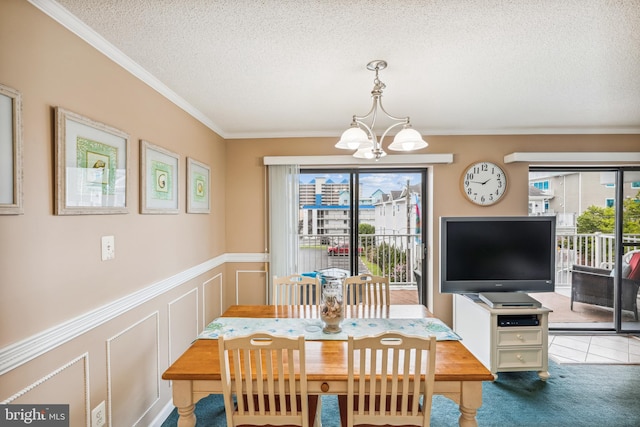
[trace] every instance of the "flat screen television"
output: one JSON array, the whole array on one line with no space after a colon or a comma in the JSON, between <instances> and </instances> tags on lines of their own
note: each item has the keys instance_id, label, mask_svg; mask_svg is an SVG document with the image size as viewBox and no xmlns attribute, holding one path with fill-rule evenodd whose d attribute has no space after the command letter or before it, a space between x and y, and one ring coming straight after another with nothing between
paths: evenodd
<instances>
[{"instance_id":1,"label":"flat screen television","mask_svg":"<svg viewBox=\"0 0 640 427\"><path fill-rule=\"evenodd\" d=\"M555 256L556 250L555 217L541 216L506 216L504 217L441 217L440 228L440 256L441 260L440 273L440 292L445 293L465 293L469 294L495 292L553 292L555 284Z\"/></svg>"}]
</instances>

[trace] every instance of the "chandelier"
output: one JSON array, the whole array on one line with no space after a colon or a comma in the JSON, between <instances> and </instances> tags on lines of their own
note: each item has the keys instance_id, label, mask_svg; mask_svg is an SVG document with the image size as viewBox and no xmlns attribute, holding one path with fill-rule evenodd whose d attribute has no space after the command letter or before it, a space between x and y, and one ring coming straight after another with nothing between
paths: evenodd
<instances>
[{"instance_id":1,"label":"chandelier","mask_svg":"<svg viewBox=\"0 0 640 427\"><path fill-rule=\"evenodd\" d=\"M427 147L428 143L424 141L420 133L412 128L409 117L400 118L390 115L384 108L382 104L382 93L386 86L379 78L378 73L387 67L387 62L383 60L373 60L367 64L367 69L375 72L374 84L371 94L373 101L370 111L364 116L353 116L350 128L344 132L335 147L341 149L356 150L353 156L358 158L378 160L388 154L382 149L382 143L389 132L399 126L403 127L395 136L392 143L388 146L388 150L401 151L412 151ZM379 110L394 122L384 131L379 140L374 130ZM370 124L364 123L366 119L370 119Z\"/></svg>"}]
</instances>

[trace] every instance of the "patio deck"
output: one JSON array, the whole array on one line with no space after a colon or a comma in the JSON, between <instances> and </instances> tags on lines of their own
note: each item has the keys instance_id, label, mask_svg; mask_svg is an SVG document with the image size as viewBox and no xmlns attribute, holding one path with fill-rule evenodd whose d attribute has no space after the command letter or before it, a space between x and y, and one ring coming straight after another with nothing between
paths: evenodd
<instances>
[{"instance_id":1,"label":"patio deck","mask_svg":"<svg viewBox=\"0 0 640 427\"><path fill-rule=\"evenodd\" d=\"M532 294L532 297L541 302L543 306L547 307L553 310L549 317L549 323L587 323L612 322L613 318L612 310L588 304L580 303L574 303L574 310L570 310L570 297L557 292L541 293ZM417 290L411 289L391 289L391 304L418 304L418 295ZM633 322L633 315L629 312L623 311L623 322Z\"/></svg>"}]
</instances>

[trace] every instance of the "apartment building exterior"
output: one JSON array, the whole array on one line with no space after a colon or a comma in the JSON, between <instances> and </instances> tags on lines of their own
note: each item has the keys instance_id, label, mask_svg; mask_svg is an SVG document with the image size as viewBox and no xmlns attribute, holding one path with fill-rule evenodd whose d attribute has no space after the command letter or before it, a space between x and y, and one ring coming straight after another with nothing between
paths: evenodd
<instances>
[{"instance_id":1,"label":"apartment building exterior","mask_svg":"<svg viewBox=\"0 0 640 427\"><path fill-rule=\"evenodd\" d=\"M317 177L308 182L299 184L300 204L300 235L346 235L350 234L351 201L349 180L335 181L329 178ZM374 225L374 209L372 196L360 198L358 203L360 223Z\"/></svg>"},{"instance_id":2,"label":"apartment building exterior","mask_svg":"<svg viewBox=\"0 0 640 427\"><path fill-rule=\"evenodd\" d=\"M318 177L307 183L300 183L300 234L305 235L348 235L350 231L350 196L348 180L336 181L322 177ZM420 234L420 210L417 206L421 201L419 185L414 185L400 190L392 190L386 193L380 189L376 189L372 194L360 197L359 202L359 224L369 224L375 227L375 235L399 235Z\"/></svg>"},{"instance_id":3,"label":"apartment building exterior","mask_svg":"<svg viewBox=\"0 0 640 427\"><path fill-rule=\"evenodd\" d=\"M529 187L529 215L556 215L558 227L575 230L577 217L583 213L589 206L608 207L614 206L615 194L615 175L611 172L593 172L568 171L564 172L537 172L530 174ZM637 199L640 188L640 181L623 182L623 197ZM635 180L640 178L629 174Z\"/></svg>"}]
</instances>

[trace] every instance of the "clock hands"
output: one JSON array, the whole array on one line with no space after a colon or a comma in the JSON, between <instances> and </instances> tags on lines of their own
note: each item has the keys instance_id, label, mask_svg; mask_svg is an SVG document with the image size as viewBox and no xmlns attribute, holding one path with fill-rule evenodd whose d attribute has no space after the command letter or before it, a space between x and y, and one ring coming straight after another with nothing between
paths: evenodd
<instances>
[{"instance_id":1,"label":"clock hands","mask_svg":"<svg viewBox=\"0 0 640 427\"><path fill-rule=\"evenodd\" d=\"M483 185L484 185L490 181L492 179L490 178L488 179L487 180L483 182L475 181L469 181L472 183L477 183Z\"/></svg>"}]
</instances>

